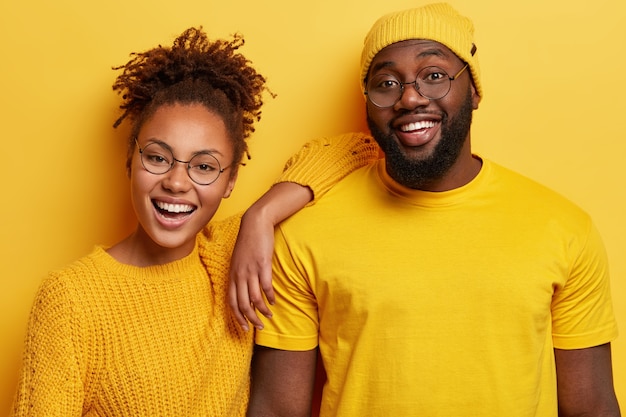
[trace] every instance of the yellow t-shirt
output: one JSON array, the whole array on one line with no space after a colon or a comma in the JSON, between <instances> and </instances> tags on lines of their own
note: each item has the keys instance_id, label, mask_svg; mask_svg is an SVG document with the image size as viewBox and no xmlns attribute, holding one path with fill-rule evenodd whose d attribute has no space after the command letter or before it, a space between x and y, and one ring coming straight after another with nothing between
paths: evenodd
<instances>
[{"instance_id":1,"label":"yellow t-shirt","mask_svg":"<svg viewBox=\"0 0 626 417\"><path fill-rule=\"evenodd\" d=\"M556 382L553 350L590 347L611 341L617 334L610 296L607 266L603 245L588 215L559 195L526 178L485 160L478 176L466 186L446 192L433 193L407 189L394 183L386 175L383 161L358 170L339 183L313 206L305 209L282 224L277 232L274 270L277 301L273 308L274 316L256 336L257 344L285 350L307 350L319 345L328 379L324 389L320 416L508 416L557 416Z\"/></svg>"}]
</instances>

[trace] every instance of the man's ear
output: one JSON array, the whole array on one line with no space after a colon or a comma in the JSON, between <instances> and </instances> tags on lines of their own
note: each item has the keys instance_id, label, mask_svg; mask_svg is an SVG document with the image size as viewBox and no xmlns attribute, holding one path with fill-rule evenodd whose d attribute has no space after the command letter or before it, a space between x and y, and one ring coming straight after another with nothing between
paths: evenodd
<instances>
[{"instance_id":1,"label":"man's ear","mask_svg":"<svg viewBox=\"0 0 626 417\"><path fill-rule=\"evenodd\" d=\"M472 106L473 110L477 110L478 109L481 98L478 94L474 85L472 81L471 87L472 101Z\"/></svg>"}]
</instances>

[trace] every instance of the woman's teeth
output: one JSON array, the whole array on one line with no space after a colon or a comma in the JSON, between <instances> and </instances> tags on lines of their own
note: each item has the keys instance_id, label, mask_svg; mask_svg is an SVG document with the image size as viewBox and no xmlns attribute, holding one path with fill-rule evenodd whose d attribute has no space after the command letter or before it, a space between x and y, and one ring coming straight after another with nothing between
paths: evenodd
<instances>
[{"instance_id":1,"label":"woman's teeth","mask_svg":"<svg viewBox=\"0 0 626 417\"><path fill-rule=\"evenodd\" d=\"M172 213L184 213L193 211L194 207L190 205L184 204L172 204L158 201L154 204L161 210L166 211Z\"/></svg>"}]
</instances>

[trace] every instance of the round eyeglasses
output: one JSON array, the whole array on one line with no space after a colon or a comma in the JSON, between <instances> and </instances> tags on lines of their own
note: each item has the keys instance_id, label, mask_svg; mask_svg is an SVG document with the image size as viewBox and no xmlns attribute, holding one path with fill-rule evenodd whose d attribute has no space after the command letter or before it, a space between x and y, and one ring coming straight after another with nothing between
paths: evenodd
<instances>
[{"instance_id":1,"label":"round eyeglasses","mask_svg":"<svg viewBox=\"0 0 626 417\"><path fill-rule=\"evenodd\" d=\"M172 169L177 161L179 163L187 164L187 171L188 175L192 181L200 185L209 185L216 181L219 177L229 166L222 168L217 158L209 152L200 152L196 154L188 161L180 160L174 157L170 148L163 144L158 142L151 142L143 148L140 147L136 138L135 140L143 167L149 172L156 175L161 175L166 173Z\"/></svg>"},{"instance_id":2,"label":"round eyeglasses","mask_svg":"<svg viewBox=\"0 0 626 417\"><path fill-rule=\"evenodd\" d=\"M451 77L441 68L434 66L425 67L419 71L414 81L410 82L402 82L392 75L388 74L380 74L376 75L369 80L366 86L365 93L371 103L380 108L386 108L394 106L401 98L405 89L405 85L412 85L421 96L430 100L435 100L440 99L446 96L450 90L451 86L451 82L458 78L469 65L466 64L458 73Z\"/></svg>"}]
</instances>

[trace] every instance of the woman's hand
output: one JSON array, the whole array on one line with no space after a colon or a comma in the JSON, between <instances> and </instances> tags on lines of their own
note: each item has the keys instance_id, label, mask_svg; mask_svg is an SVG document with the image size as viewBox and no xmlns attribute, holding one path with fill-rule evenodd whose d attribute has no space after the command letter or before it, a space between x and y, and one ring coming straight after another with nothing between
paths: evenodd
<instances>
[{"instance_id":1,"label":"woman's hand","mask_svg":"<svg viewBox=\"0 0 626 417\"><path fill-rule=\"evenodd\" d=\"M271 264L274 240L274 223L252 208L243 215L239 232L231 261L229 294L229 303L238 322L245 331L249 330L248 321L256 328L260 330L263 328L263 323L257 314L256 310L266 317L271 318L272 314L267 304L274 304L275 300L272 285L272 277Z\"/></svg>"}]
</instances>

